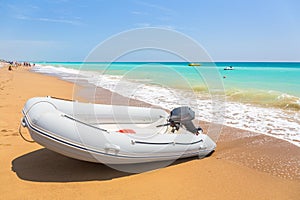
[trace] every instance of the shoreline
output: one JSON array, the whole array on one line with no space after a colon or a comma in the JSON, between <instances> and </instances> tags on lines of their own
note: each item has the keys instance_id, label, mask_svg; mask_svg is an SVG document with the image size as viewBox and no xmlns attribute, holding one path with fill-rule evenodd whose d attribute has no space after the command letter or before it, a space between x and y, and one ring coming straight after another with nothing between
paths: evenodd
<instances>
[{"instance_id":1,"label":"shoreline","mask_svg":"<svg viewBox=\"0 0 300 200\"><path fill-rule=\"evenodd\" d=\"M138 199L142 197L146 199L155 199L178 198L189 199L201 196L208 199L261 199L265 198L280 199L297 199L300 194L300 148L285 141L256 133L224 126L214 154L204 159L193 159L161 169L135 175L119 172L100 164L96 164L79 161L56 154L36 144L29 144L22 140L18 133L18 127L21 116L21 110L27 99L36 96L55 96L70 99L73 94L73 84L54 77L31 72L27 68L21 67L9 72L5 66L0 69L0 82L1 96L0 113L7 113L0 120L0 157L4 164L0 167L0 194L7 199L31 198L36 199L44 198L48 199L59 198L95 198L100 196L108 199L125 198ZM105 89L97 88L97 94L101 93L103 97L99 103L109 103L110 95L115 95L120 102L127 102L131 105L145 106L145 103L116 95ZM208 123L201 122L201 126L206 130ZM83 94L85 89L79 88ZM25 136L30 136L26 132Z\"/></svg>"}]
</instances>

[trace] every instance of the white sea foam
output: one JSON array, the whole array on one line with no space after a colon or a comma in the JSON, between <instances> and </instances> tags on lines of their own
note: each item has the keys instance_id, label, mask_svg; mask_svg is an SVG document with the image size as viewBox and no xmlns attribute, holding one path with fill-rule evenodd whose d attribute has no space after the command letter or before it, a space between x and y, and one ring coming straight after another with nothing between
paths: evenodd
<instances>
[{"instance_id":1,"label":"white sea foam","mask_svg":"<svg viewBox=\"0 0 300 200\"><path fill-rule=\"evenodd\" d=\"M96 72L86 71L80 71L73 69L49 66L41 66L37 65L32 70L39 73L44 73L58 76L65 80L69 80L80 79L87 80L90 84L110 90L124 96L139 100L171 110L176 107L186 105L190 106L196 111L198 120L209 121L213 120L217 110L223 109L215 106L217 105L222 105L218 102L215 102L208 98L203 98L203 96L196 95L185 90L173 89L160 85L152 85L144 82L130 81L123 78L121 76L105 75ZM297 112L291 111L287 111L277 108L258 107L253 105L227 101L225 104L225 109L223 113L218 113L225 117L223 121L221 118L219 122L225 125L251 131L260 133L281 139L300 147L300 116Z\"/></svg>"},{"instance_id":2,"label":"white sea foam","mask_svg":"<svg viewBox=\"0 0 300 200\"><path fill-rule=\"evenodd\" d=\"M77 75L79 74L79 70L73 69L62 67L56 67L49 65L42 65L36 64L32 69L32 71L45 74L59 75L65 73L65 74L70 76L71 75Z\"/></svg>"}]
</instances>

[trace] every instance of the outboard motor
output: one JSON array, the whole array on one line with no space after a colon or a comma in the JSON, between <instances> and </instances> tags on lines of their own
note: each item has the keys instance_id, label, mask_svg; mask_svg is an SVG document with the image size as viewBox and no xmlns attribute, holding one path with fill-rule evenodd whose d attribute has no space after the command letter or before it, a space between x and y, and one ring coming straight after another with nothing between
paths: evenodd
<instances>
[{"instance_id":1,"label":"outboard motor","mask_svg":"<svg viewBox=\"0 0 300 200\"><path fill-rule=\"evenodd\" d=\"M196 134L200 133L202 130L202 128L198 127L197 129L191 120L195 119L195 112L189 107L185 106L183 107L179 107L172 110L170 114L169 120L169 124L172 128L172 132L178 131L181 125L182 125L190 132Z\"/></svg>"}]
</instances>

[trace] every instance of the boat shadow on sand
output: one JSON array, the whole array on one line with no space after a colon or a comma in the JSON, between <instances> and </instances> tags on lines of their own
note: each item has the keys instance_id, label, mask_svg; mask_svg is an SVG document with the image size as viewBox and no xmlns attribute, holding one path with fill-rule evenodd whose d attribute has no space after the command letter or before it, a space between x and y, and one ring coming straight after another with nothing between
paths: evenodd
<instances>
[{"instance_id":1,"label":"boat shadow on sand","mask_svg":"<svg viewBox=\"0 0 300 200\"><path fill-rule=\"evenodd\" d=\"M43 149L37 150L24 155L17 158L12 161L12 171L14 171L20 179L29 181L42 182L73 182L92 181L97 180L102 181L114 179L128 176L133 175L133 173L123 172L112 168L104 164L85 162L70 158L64 156L44 148ZM193 160L198 158L197 156L192 158L188 158L180 159L172 163L171 165L176 165L185 162ZM159 168L163 165L153 163L151 167L148 163L144 171L147 171Z\"/></svg>"}]
</instances>

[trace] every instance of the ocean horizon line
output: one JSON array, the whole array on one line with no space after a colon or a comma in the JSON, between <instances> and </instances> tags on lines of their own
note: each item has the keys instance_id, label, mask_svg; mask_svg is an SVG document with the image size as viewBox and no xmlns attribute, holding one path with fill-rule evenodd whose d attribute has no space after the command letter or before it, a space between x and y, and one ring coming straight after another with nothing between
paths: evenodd
<instances>
[{"instance_id":1,"label":"ocean horizon line","mask_svg":"<svg viewBox=\"0 0 300 200\"><path fill-rule=\"evenodd\" d=\"M84 61L17 61L19 62L23 62L42 63L146 63L144 62L151 63L300 63L300 61L230 61L226 60L224 61L214 61L210 62L206 61L194 61L188 62L190 61L117 61L113 62L105 61L92 61L88 62Z\"/></svg>"}]
</instances>

